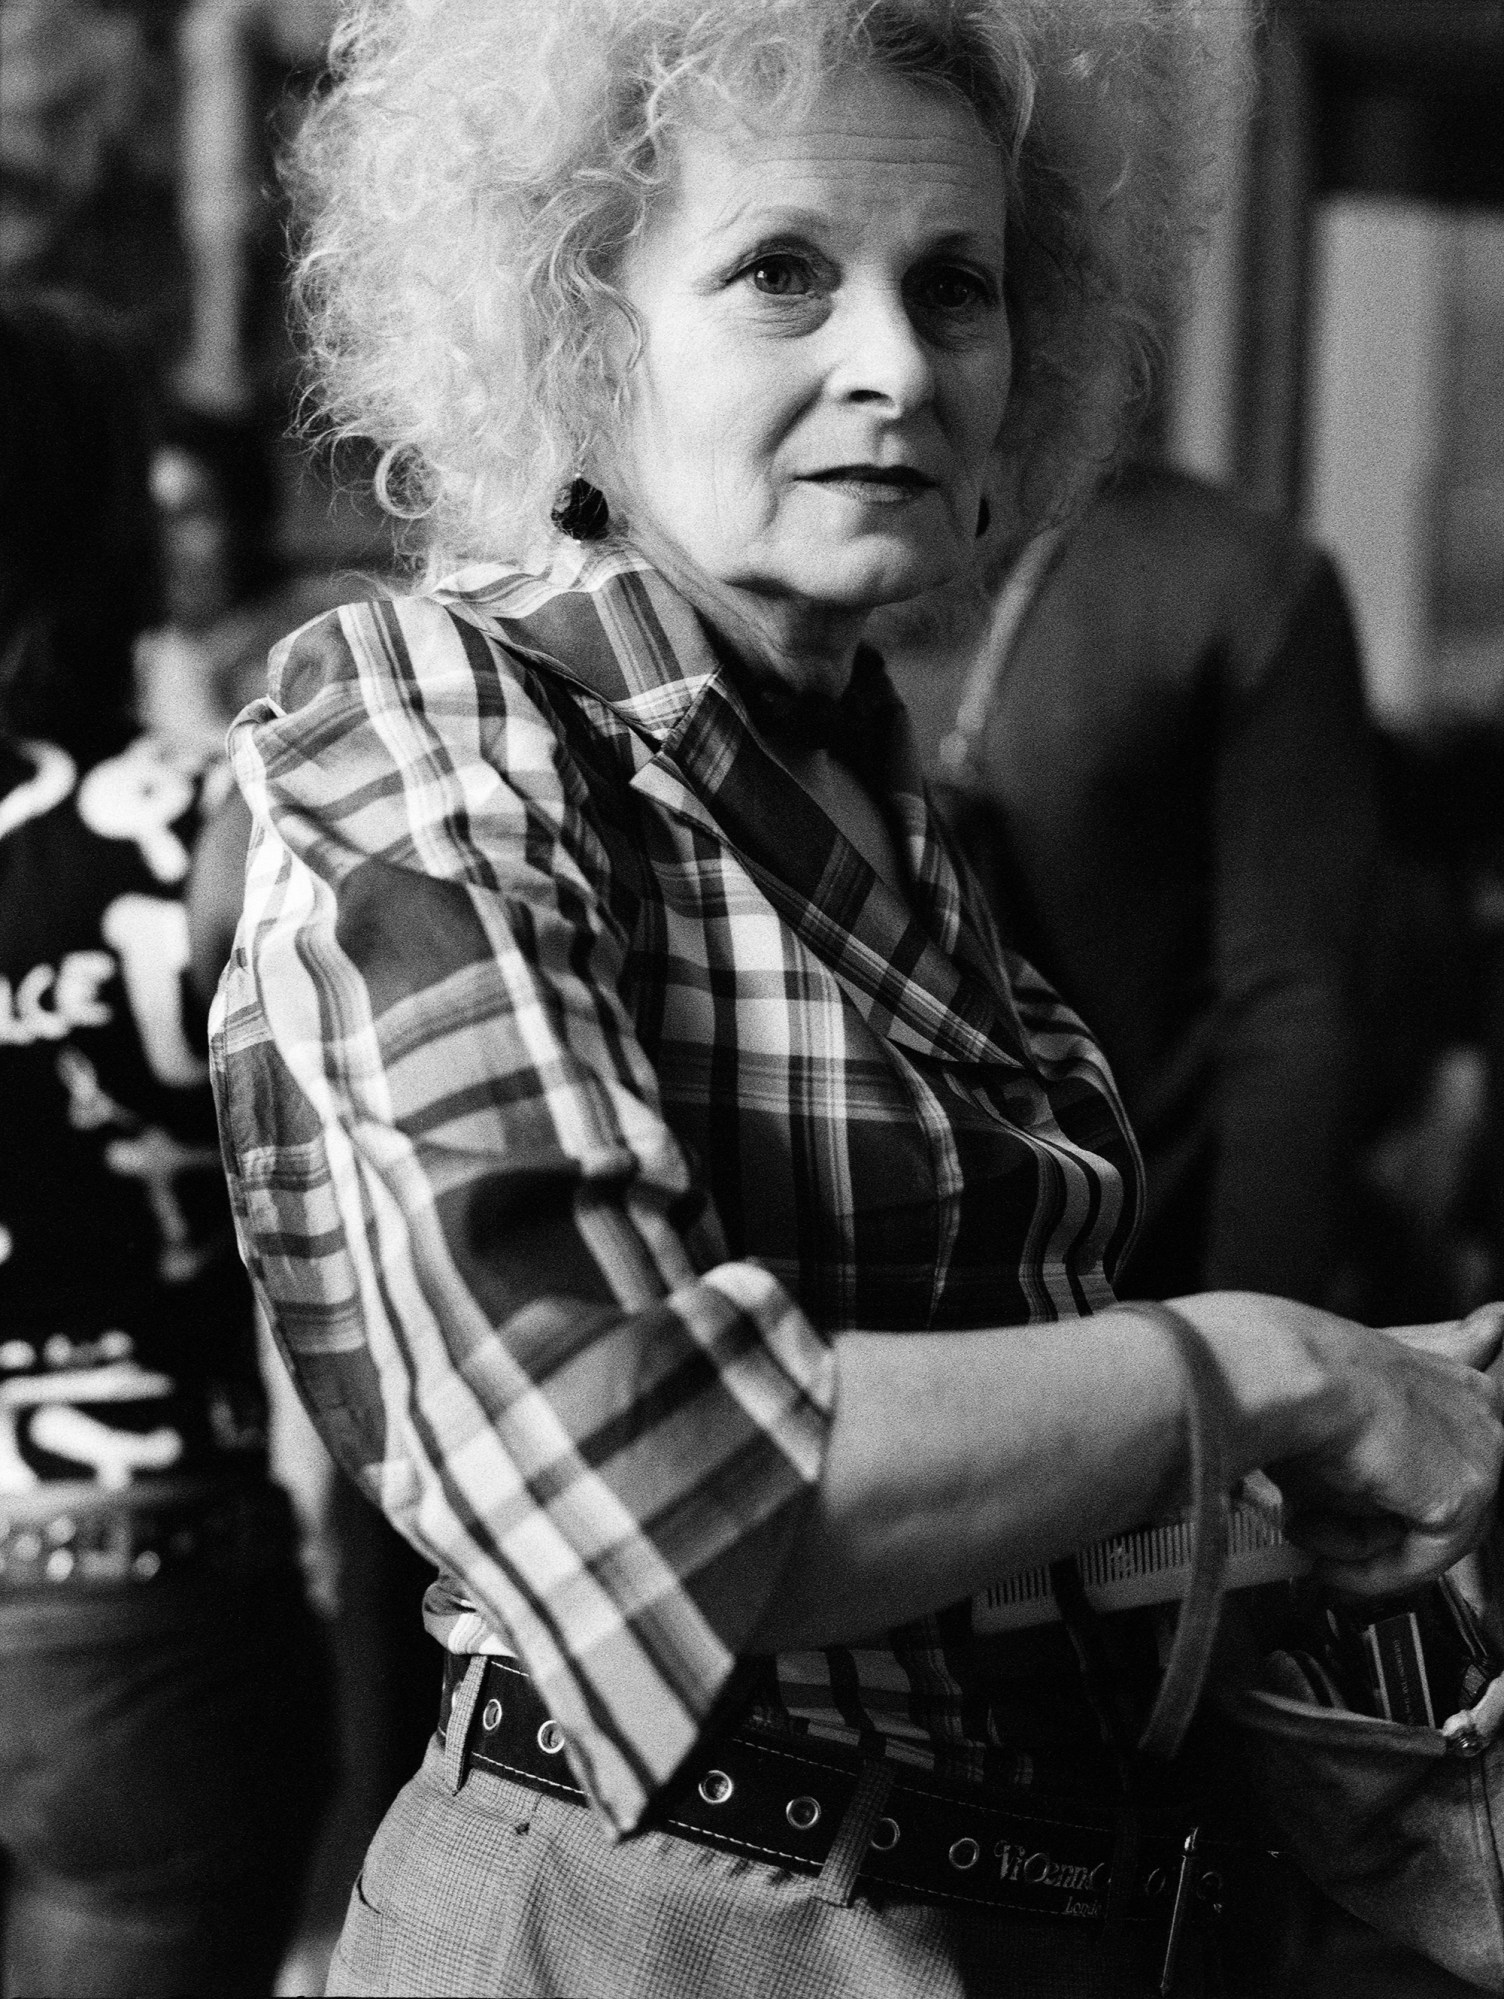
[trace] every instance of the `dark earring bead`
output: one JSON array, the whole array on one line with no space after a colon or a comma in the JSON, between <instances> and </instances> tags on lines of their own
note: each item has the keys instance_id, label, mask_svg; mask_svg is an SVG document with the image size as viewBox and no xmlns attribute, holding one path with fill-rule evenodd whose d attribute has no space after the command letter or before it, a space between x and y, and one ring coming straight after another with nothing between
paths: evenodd
<instances>
[{"instance_id":1,"label":"dark earring bead","mask_svg":"<svg viewBox=\"0 0 1504 1999\"><path fill-rule=\"evenodd\" d=\"M608 504L600 491L583 478L575 478L555 506L552 516L553 524L566 536L581 542L595 541L603 538L609 530L610 520Z\"/></svg>"}]
</instances>

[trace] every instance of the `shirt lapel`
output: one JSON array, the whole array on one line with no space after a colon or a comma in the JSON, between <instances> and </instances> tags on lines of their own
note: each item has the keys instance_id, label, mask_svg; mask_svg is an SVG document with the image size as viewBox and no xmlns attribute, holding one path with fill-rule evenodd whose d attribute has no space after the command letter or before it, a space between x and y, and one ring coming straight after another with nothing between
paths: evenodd
<instances>
[{"instance_id":1,"label":"shirt lapel","mask_svg":"<svg viewBox=\"0 0 1504 1999\"><path fill-rule=\"evenodd\" d=\"M866 779L894 801L916 909L897 897L764 744L690 605L636 555L580 556L568 551L568 575L526 579L503 571L469 572L441 594L514 651L608 705L643 746L632 787L734 851L786 922L828 968L874 1032L918 1055L1023 1069L1026 1042L990 941L979 936L967 898L924 791L907 717L878 658L869 652L851 703Z\"/></svg>"}]
</instances>

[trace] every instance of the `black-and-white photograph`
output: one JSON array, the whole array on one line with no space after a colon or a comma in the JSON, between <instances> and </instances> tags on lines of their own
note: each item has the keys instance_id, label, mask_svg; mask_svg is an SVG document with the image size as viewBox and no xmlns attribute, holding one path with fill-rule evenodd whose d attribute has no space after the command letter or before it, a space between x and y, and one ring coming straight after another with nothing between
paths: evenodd
<instances>
[{"instance_id":1,"label":"black-and-white photograph","mask_svg":"<svg viewBox=\"0 0 1504 1999\"><path fill-rule=\"evenodd\" d=\"M1504 0L0 0L0 1999L1504 1999Z\"/></svg>"}]
</instances>

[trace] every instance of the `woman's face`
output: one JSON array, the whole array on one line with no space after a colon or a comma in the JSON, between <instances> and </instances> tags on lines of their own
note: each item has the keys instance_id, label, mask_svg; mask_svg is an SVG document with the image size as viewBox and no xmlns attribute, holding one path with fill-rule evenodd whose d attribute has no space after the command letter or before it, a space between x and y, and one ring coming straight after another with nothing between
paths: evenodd
<instances>
[{"instance_id":1,"label":"woman's face","mask_svg":"<svg viewBox=\"0 0 1504 1999\"><path fill-rule=\"evenodd\" d=\"M1012 349L1003 293L1005 189L1002 157L961 102L874 69L838 80L802 118L750 126L689 126L678 137L676 181L626 258L622 286L641 318L646 343L633 374L622 470L630 513L649 541L663 539L717 585L759 597L858 610L909 596L955 575L974 546L985 477L1008 397Z\"/></svg>"}]
</instances>

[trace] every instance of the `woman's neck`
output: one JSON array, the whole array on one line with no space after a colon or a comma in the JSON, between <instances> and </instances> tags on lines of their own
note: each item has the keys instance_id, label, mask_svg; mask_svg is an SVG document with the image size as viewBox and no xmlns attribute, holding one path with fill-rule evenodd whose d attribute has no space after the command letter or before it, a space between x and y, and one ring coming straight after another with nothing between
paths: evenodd
<instances>
[{"instance_id":1,"label":"woman's neck","mask_svg":"<svg viewBox=\"0 0 1504 1999\"><path fill-rule=\"evenodd\" d=\"M629 541L680 593L754 672L762 671L799 692L820 694L838 700L848 684L869 610L761 593L716 580L647 522L633 527Z\"/></svg>"}]
</instances>

